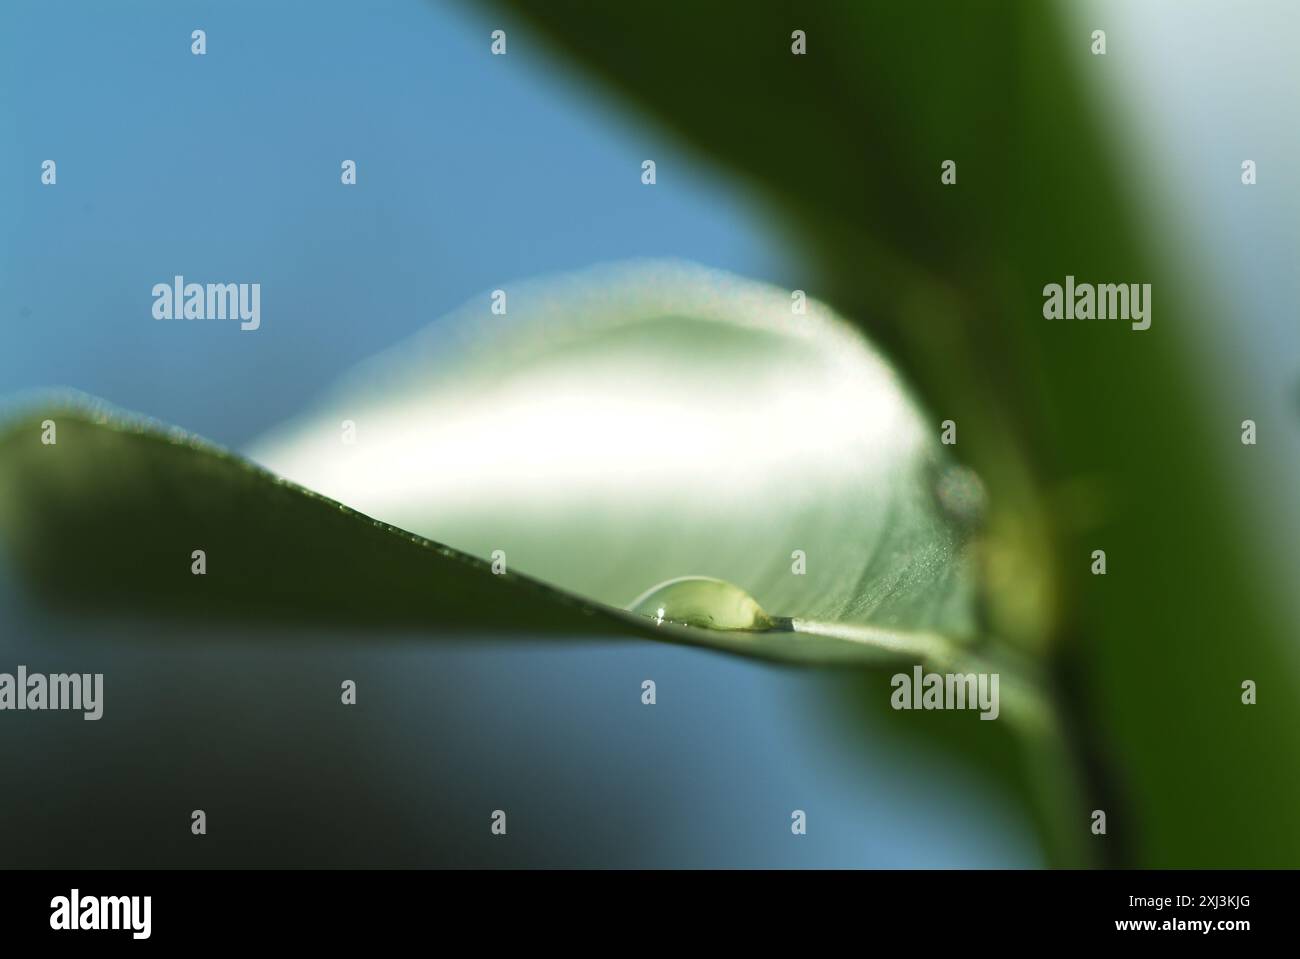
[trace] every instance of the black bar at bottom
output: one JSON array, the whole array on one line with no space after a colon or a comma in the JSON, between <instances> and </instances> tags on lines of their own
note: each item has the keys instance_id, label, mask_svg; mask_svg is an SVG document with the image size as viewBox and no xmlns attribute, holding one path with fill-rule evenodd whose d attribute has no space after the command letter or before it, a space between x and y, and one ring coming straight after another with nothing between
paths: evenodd
<instances>
[{"instance_id":1,"label":"black bar at bottom","mask_svg":"<svg viewBox=\"0 0 1300 959\"><path fill-rule=\"evenodd\" d=\"M1039 942L1044 934L1075 941L1206 942L1227 946L1257 937L1290 939L1295 871L976 871L714 872L337 870L333 871L0 871L0 924L7 943L32 939L93 946L112 940L146 940L169 944L320 943L327 945L376 943L428 936L458 929L496 941L500 934L533 935L535 943L610 934L656 938L705 926L738 939L763 935L779 926L818 932L849 928L866 943L877 936L922 935L926 944Z\"/></svg>"}]
</instances>

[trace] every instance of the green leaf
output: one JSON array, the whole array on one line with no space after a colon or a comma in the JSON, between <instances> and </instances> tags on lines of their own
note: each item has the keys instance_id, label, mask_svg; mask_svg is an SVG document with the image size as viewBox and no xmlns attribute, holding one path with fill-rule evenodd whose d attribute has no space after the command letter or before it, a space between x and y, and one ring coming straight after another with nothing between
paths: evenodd
<instances>
[{"instance_id":1,"label":"green leaf","mask_svg":"<svg viewBox=\"0 0 1300 959\"><path fill-rule=\"evenodd\" d=\"M50 396L10 421L0 437L0 527L22 573L50 603L170 615L266 616L285 620L385 628L418 625L437 630L481 628L574 634L627 631L617 617L591 624L593 611L554 591L518 577L493 578L480 562L378 522L278 478L194 436L124 413L86 397ZM205 552L205 575L191 572L194 550ZM51 423L55 443L41 442Z\"/></svg>"},{"instance_id":2,"label":"green leaf","mask_svg":"<svg viewBox=\"0 0 1300 959\"><path fill-rule=\"evenodd\" d=\"M48 594L160 611L266 615L326 622L559 635L640 635L795 662L950 663L976 656L972 551L980 513L978 480L946 460L931 424L866 340L814 301L798 314L788 293L684 264L646 263L511 287L508 315L492 315L485 296L362 368L320 406L257 447L254 455L288 480L195 438L87 401L44 400L10 425L0 440L0 522L23 566ZM759 629L703 628L678 612L670 589L666 617L627 612L638 595L678 576L718 577L778 619ZM204 576L190 571L196 548L207 556ZM45 420L53 421L56 443L42 443Z\"/></svg>"},{"instance_id":3,"label":"green leaf","mask_svg":"<svg viewBox=\"0 0 1300 959\"><path fill-rule=\"evenodd\" d=\"M486 294L358 369L327 397L253 447L251 456L279 474L387 522L486 559L501 550L508 568L527 572L566 590L620 608L663 581L686 575L714 577L738 585L777 617L938 633L960 642L975 637L971 535L979 520L979 481L942 456L938 422L923 414L885 362L856 331L814 301L796 314L791 293L687 264L644 262L509 286L507 315L492 314Z\"/></svg>"}]
</instances>

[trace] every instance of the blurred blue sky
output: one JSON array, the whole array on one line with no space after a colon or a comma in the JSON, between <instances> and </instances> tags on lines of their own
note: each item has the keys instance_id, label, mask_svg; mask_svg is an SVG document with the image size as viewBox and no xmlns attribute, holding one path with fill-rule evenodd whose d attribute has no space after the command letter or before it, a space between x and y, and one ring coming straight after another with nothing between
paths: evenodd
<instances>
[{"instance_id":1,"label":"blurred blue sky","mask_svg":"<svg viewBox=\"0 0 1300 959\"><path fill-rule=\"evenodd\" d=\"M101 4L6 3L0 14L0 209L4 210L0 307L7 339L0 357L0 390L65 383L237 446L290 413L338 372L471 297L507 281L637 255L675 255L778 280L798 272L723 179L706 175L634 116L594 105L580 80L560 75L523 28L511 25L508 56L489 56L491 21L467 16L465 7L405 1L358 6L338 3L169 3ZM178 273L198 282L261 282L263 329L241 336L232 326L154 322L150 288ZM642 187L639 164L648 157L658 162L658 187ZM58 187L39 184L40 163L53 157L58 163ZM344 158L358 162L358 185L345 189L338 180ZM208 54L191 55L190 32L198 26L207 31Z\"/></svg>"}]
</instances>

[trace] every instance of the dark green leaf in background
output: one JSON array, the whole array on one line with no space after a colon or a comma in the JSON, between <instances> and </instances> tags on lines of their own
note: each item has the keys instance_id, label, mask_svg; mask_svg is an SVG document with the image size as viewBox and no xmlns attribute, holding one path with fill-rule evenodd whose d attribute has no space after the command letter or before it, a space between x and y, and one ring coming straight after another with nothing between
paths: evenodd
<instances>
[{"instance_id":1,"label":"dark green leaf in background","mask_svg":"<svg viewBox=\"0 0 1300 959\"><path fill-rule=\"evenodd\" d=\"M1088 32L1068 22L1063 5L1031 0L992 2L666 4L649 13L635 6L560 1L500 3L502 26L537 29L567 61L643 108L658 126L754 189L817 269L808 288L869 327L939 415L960 422L960 454L979 469L990 490L988 596L994 630L1025 649L1047 648L1085 784L1077 798L1083 809L1108 809L1108 837L1089 837L1086 817L1076 818L1091 859L1154 866L1293 865L1300 860L1300 776L1300 680L1294 666L1295 628L1284 619L1268 557L1252 554L1241 533L1239 416L1225 416L1218 388L1193 361L1192 337L1215 299L1177 267L1180 250L1156 244L1137 223L1137 192L1108 119L1087 91L1114 58L1087 58ZM1042 287L1071 274L1088 281L1152 283L1153 326L1143 333L1112 323L1049 323L1042 318ZM1252 709L1240 704L1243 679L1255 679L1269 696ZM1110 574L1091 577L1089 556L1098 547L1108 552ZM940 185L940 163L958 161L957 186ZM791 56L790 34L807 31L808 55ZM1039 781L1051 773L1030 767L1023 775Z\"/></svg>"}]
</instances>

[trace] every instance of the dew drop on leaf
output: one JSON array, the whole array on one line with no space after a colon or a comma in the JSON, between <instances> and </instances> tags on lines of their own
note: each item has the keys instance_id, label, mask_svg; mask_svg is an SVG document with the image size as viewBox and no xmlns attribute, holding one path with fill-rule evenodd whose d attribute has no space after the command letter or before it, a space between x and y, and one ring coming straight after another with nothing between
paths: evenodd
<instances>
[{"instance_id":1,"label":"dew drop on leaf","mask_svg":"<svg viewBox=\"0 0 1300 959\"><path fill-rule=\"evenodd\" d=\"M648 590L630 604L629 610L653 618L657 623L670 622L675 624L722 630L766 630L777 625L776 620L765 611L752 596L736 585L720 579L697 576L686 576L669 580Z\"/></svg>"}]
</instances>

